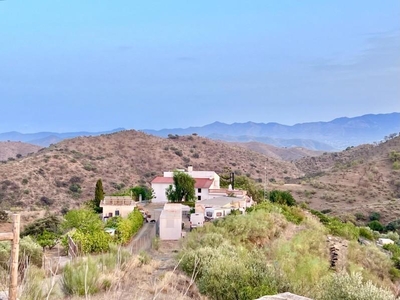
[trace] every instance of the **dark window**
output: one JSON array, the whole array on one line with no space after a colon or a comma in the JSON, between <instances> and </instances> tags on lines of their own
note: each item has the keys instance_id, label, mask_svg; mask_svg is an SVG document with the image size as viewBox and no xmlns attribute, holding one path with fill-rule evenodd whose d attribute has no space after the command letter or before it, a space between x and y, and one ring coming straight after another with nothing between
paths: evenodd
<instances>
[{"instance_id":1,"label":"dark window","mask_svg":"<svg viewBox=\"0 0 400 300\"><path fill-rule=\"evenodd\" d=\"M221 217L222 216L222 212L217 212L216 215L217 217Z\"/></svg>"},{"instance_id":2,"label":"dark window","mask_svg":"<svg viewBox=\"0 0 400 300\"><path fill-rule=\"evenodd\" d=\"M198 193L201 193L201 188L198 188Z\"/></svg>"},{"instance_id":3,"label":"dark window","mask_svg":"<svg viewBox=\"0 0 400 300\"><path fill-rule=\"evenodd\" d=\"M110 212L108 215L108 217L112 217L114 215Z\"/></svg>"},{"instance_id":4,"label":"dark window","mask_svg":"<svg viewBox=\"0 0 400 300\"><path fill-rule=\"evenodd\" d=\"M198 196L198 200L201 200L201 196Z\"/></svg>"},{"instance_id":5,"label":"dark window","mask_svg":"<svg viewBox=\"0 0 400 300\"><path fill-rule=\"evenodd\" d=\"M119 216L120 213L119 210L116 210L115 212L115 216Z\"/></svg>"}]
</instances>

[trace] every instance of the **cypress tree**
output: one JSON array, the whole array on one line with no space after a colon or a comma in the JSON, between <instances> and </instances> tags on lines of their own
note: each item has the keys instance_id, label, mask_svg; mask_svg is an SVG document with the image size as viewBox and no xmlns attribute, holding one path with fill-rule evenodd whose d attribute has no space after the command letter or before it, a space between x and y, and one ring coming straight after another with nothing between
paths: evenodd
<instances>
[{"instance_id":1,"label":"cypress tree","mask_svg":"<svg viewBox=\"0 0 400 300\"><path fill-rule=\"evenodd\" d=\"M95 192L94 203L96 207L100 207L100 203L104 198L104 193L103 188L102 181L103 180L99 179L98 180L96 183Z\"/></svg>"}]
</instances>

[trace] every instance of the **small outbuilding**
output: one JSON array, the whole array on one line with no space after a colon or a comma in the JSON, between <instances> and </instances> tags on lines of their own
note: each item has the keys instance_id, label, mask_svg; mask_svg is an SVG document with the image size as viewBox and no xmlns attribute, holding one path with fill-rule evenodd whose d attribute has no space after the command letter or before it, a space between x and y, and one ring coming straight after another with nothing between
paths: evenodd
<instances>
[{"instance_id":1,"label":"small outbuilding","mask_svg":"<svg viewBox=\"0 0 400 300\"><path fill-rule=\"evenodd\" d=\"M164 208L161 213L159 221L159 234L161 240L179 240L182 235L182 204L165 204Z\"/></svg>"}]
</instances>

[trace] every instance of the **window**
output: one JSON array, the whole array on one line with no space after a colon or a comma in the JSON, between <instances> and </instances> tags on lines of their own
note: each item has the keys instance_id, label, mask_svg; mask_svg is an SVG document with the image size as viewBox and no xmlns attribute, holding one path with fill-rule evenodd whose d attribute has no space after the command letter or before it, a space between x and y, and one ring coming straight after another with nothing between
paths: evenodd
<instances>
[{"instance_id":1,"label":"window","mask_svg":"<svg viewBox=\"0 0 400 300\"><path fill-rule=\"evenodd\" d=\"M119 216L120 213L119 210L116 210L115 212L115 216Z\"/></svg>"},{"instance_id":2,"label":"window","mask_svg":"<svg viewBox=\"0 0 400 300\"><path fill-rule=\"evenodd\" d=\"M198 193L201 193L201 188L198 188Z\"/></svg>"},{"instance_id":3,"label":"window","mask_svg":"<svg viewBox=\"0 0 400 300\"><path fill-rule=\"evenodd\" d=\"M217 212L216 215L217 217L221 217L222 216L222 212Z\"/></svg>"},{"instance_id":4,"label":"window","mask_svg":"<svg viewBox=\"0 0 400 300\"><path fill-rule=\"evenodd\" d=\"M111 211L109 214L108 212L108 217L112 217L113 215Z\"/></svg>"},{"instance_id":5,"label":"window","mask_svg":"<svg viewBox=\"0 0 400 300\"><path fill-rule=\"evenodd\" d=\"M207 212L206 213L207 218L208 217L212 217L212 213L213 212L209 211Z\"/></svg>"},{"instance_id":6,"label":"window","mask_svg":"<svg viewBox=\"0 0 400 300\"><path fill-rule=\"evenodd\" d=\"M201 196L198 196L198 200L201 200Z\"/></svg>"}]
</instances>

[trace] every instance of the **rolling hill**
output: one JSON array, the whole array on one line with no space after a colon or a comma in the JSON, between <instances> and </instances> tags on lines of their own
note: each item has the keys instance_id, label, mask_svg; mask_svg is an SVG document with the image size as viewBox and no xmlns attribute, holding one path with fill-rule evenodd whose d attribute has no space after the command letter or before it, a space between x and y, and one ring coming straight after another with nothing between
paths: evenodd
<instances>
[{"instance_id":1,"label":"rolling hill","mask_svg":"<svg viewBox=\"0 0 400 300\"><path fill-rule=\"evenodd\" d=\"M162 138L131 130L90 137L80 137L69 139L42 149L35 153L0 165L0 208L18 207L33 211L45 209L60 210L64 207L74 207L93 197L96 180L102 178L105 193L109 195L138 184L149 184L155 176L162 175L163 171L187 167L190 163L196 170L214 170L219 174L232 170L238 175L247 175L259 183L261 188L265 185L268 190L277 189L291 191L298 202L304 202L314 209L331 211L333 215L341 215L354 220L356 214L367 216L372 212L380 212L384 222L400 218L400 171L393 167L393 163L389 158L390 151L400 151L400 137L392 138L378 144L363 145L339 152L323 154L319 156L305 157L295 161L283 161L280 157L290 154L275 153L270 148L268 156L230 143L212 140L195 135ZM305 150L296 149L302 153L306 154Z\"/></svg>"},{"instance_id":2,"label":"rolling hill","mask_svg":"<svg viewBox=\"0 0 400 300\"><path fill-rule=\"evenodd\" d=\"M18 142L14 142L10 141L6 142L1 142L0 140L0 161L4 161L10 159L14 159L18 156L25 156L31 153L34 153L43 147L26 143Z\"/></svg>"},{"instance_id":3,"label":"rolling hill","mask_svg":"<svg viewBox=\"0 0 400 300\"><path fill-rule=\"evenodd\" d=\"M94 189L97 180L102 177L105 194L112 194L124 188L138 184L149 184L152 179L163 172L177 168L184 168L191 163L196 170L214 170L219 173L232 169L237 174L246 174L259 181L264 177L264 165L268 172L274 172L277 179L282 179L287 176L298 178L302 173L291 163L265 157L261 154L237 146L211 140L194 135L170 139L160 138L136 131L130 130L110 134L92 137L80 137L62 141L27 157L0 165L0 206L5 207L19 206L31 209L40 209L47 206L51 208L59 209L63 206L75 206L93 197Z\"/></svg>"}]
</instances>

